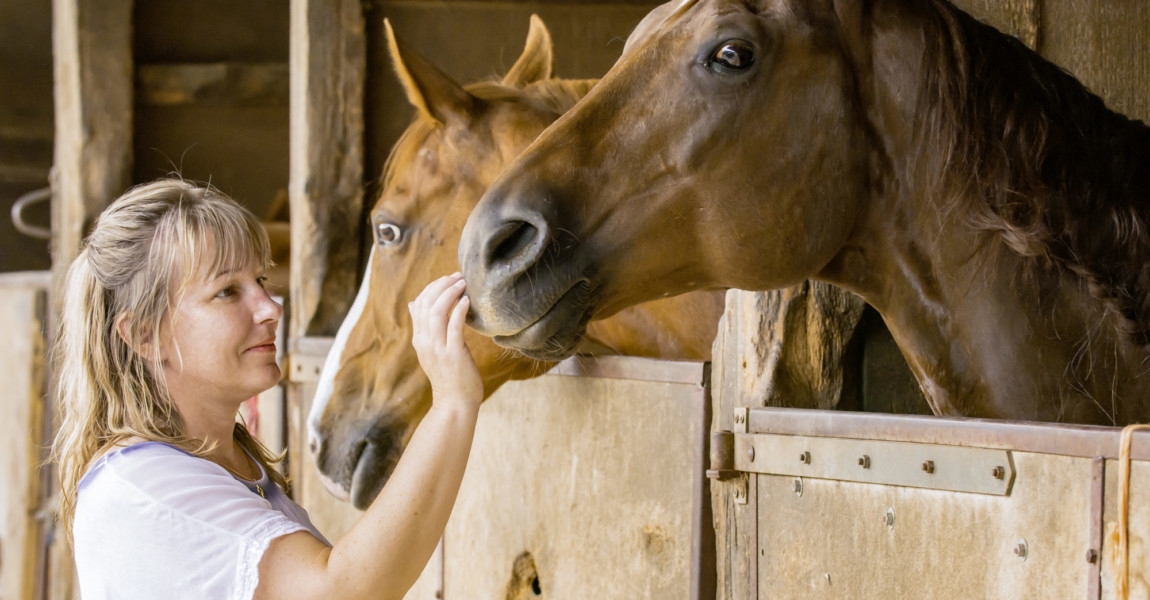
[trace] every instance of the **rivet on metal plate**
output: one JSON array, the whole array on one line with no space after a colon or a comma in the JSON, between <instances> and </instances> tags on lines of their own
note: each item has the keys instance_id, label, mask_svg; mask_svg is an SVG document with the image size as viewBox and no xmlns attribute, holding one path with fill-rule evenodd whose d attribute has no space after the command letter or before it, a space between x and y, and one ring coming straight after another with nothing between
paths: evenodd
<instances>
[{"instance_id":1,"label":"rivet on metal plate","mask_svg":"<svg viewBox=\"0 0 1150 600\"><path fill-rule=\"evenodd\" d=\"M801 497L803 493L803 482L801 478L795 478L793 481L793 485L792 489L796 495Z\"/></svg>"}]
</instances>

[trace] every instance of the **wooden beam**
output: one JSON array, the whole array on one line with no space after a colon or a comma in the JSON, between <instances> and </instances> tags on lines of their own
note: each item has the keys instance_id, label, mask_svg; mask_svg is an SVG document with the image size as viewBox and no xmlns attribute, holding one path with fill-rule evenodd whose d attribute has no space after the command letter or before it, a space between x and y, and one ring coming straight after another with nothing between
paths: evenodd
<instances>
[{"instance_id":1,"label":"wooden beam","mask_svg":"<svg viewBox=\"0 0 1150 600\"><path fill-rule=\"evenodd\" d=\"M289 97L289 68L287 63L238 63L223 62L200 64L164 64L136 65L137 97L139 104L153 106L182 106L187 105L210 106L287 106Z\"/></svg>"},{"instance_id":2,"label":"wooden beam","mask_svg":"<svg viewBox=\"0 0 1150 600\"><path fill-rule=\"evenodd\" d=\"M359 234L363 203L363 102L366 56L366 39L362 5L359 0L291 0L290 160L291 170L289 185L292 239L289 337L296 338L306 335L333 335L354 297L360 249Z\"/></svg>"}]
</instances>

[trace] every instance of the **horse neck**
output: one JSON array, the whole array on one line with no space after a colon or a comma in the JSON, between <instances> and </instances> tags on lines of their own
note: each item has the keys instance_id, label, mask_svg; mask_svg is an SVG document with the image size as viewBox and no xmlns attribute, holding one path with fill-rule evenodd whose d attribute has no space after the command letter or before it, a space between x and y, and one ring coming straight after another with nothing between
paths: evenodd
<instances>
[{"instance_id":1,"label":"horse neck","mask_svg":"<svg viewBox=\"0 0 1150 600\"><path fill-rule=\"evenodd\" d=\"M881 313L936 414L1087 423L1110 423L1132 419L1116 412L1111 399L1146 388L1146 382L1138 377L1145 355L1127 343L1114 326L1113 316L1095 302L1077 275L1038 264L1013 253L993 234L975 231L929 213L929 198L907 198L907 203L925 208L920 214L910 210L894 211L889 219L873 220L861 234L878 242L861 248L859 255L866 256L866 274L848 283ZM882 282L870 285L856 285L860 281Z\"/></svg>"},{"instance_id":2,"label":"horse neck","mask_svg":"<svg viewBox=\"0 0 1150 600\"><path fill-rule=\"evenodd\" d=\"M1148 395L1150 378L1141 377L1147 353L1122 335L1115 315L1091 296L1086 280L1068 269L1021 256L1008 247L1001 234L978 227L963 208L978 205L975 193L947 149L924 146L911 124L922 126L917 85L923 75L922 24L912 22L913 15L896 9L875 22L872 76L861 81L874 137L871 198L856 236L823 276L858 292L882 314L937 414L1094 423L1128 422L1145 417L1133 401L1121 407L1116 400Z\"/></svg>"}]
</instances>

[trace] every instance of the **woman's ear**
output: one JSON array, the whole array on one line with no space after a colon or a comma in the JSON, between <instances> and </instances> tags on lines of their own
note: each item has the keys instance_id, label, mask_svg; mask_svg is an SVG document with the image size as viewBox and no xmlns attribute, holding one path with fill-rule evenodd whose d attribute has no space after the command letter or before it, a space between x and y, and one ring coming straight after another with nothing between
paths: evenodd
<instances>
[{"instance_id":1,"label":"woman's ear","mask_svg":"<svg viewBox=\"0 0 1150 600\"><path fill-rule=\"evenodd\" d=\"M115 324L116 333L127 346L134 352L142 357L151 357L155 350L150 335L145 335L142 340L133 340L130 329L130 325L131 313L122 313L117 318Z\"/></svg>"}]
</instances>

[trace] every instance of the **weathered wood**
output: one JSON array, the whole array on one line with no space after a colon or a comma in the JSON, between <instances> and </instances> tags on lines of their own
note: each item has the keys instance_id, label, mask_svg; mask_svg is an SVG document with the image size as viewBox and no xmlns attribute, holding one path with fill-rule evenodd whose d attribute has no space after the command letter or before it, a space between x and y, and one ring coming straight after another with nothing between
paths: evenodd
<instances>
[{"instance_id":1,"label":"weathered wood","mask_svg":"<svg viewBox=\"0 0 1150 600\"><path fill-rule=\"evenodd\" d=\"M1018 38L1029 48L1037 49L1040 43L1040 35L1041 13L1043 0L953 0L956 5L972 15L1002 31Z\"/></svg>"},{"instance_id":2,"label":"weathered wood","mask_svg":"<svg viewBox=\"0 0 1150 600\"><path fill-rule=\"evenodd\" d=\"M1040 51L1045 57L1066 69L1105 101L1107 106L1132 118L1150 122L1150 55L1147 51L1147 35L1150 30L1150 4L1141 0L1117 0L1105 2L1081 2L1074 0L1042 0L1042 30Z\"/></svg>"},{"instance_id":3,"label":"weathered wood","mask_svg":"<svg viewBox=\"0 0 1150 600\"><path fill-rule=\"evenodd\" d=\"M756 475L750 474L723 481L713 480L711 484L713 517L716 543L716 599L724 600L753 598L757 585L757 563L753 551L757 534L757 502L753 497L743 504L735 501L736 492L740 489L752 490L757 488ZM751 344L745 328L744 313L747 304L754 305L755 299L751 293L734 290L727 293L725 310L720 322L713 348L712 385L712 431L735 431L734 409L754 400L743 394L742 383L745 369L742 357L752 353L746 347Z\"/></svg>"},{"instance_id":4,"label":"weathered wood","mask_svg":"<svg viewBox=\"0 0 1150 600\"><path fill-rule=\"evenodd\" d=\"M54 277L58 282L79 250L84 235L95 216L126 188L130 180L132 156L132 117L133 75L131 43L131 0L53 0L53 39L56 137L54 162L52 214Z\"/></svg>"},{"instance_id":5,"label":"weathered wood","mask_svg":"<svg viewBox=\"0 0 1150 600\"><path fill-rule=\"evenodd\" d=\"M293 0L291 7L291 95L290 118L291 138L289 195L292 235L290 322L289 336L334 335L354 297L360 248L359 231L363 201L363 99L366 45L362 7L358 0Z\"/></svg>"},{"instance_id":6,"label":"weathered wood","mask_svg":"<svg viewBox=\"0 0 1150 600\"><path fill-rule=\"evenodd\" d=\"M45 387L44 331L48 277L0 274L0 331L5 332L5 343L0 345L0 379L6 388L5 401L0 404L0 486L0 598L36 598L44 557L44 532L40 526L42 491L40 465L43 461L42 410Z\"/></svg>"},{"instance_id":7,"label":"weathered wood","mask_svg":"<svg viewBox=\"0 0 1150 600\"><path fill-rule=\"evenodd\" d=\"M155 106L175 106L188 105L211 106L221 105L234 106L287 106L289 95L289 69L287 63L215 63L211 64L188 64L138 65L136 71L137 90L136 96L139 103Z\"/></svg>"}]
</instances>

